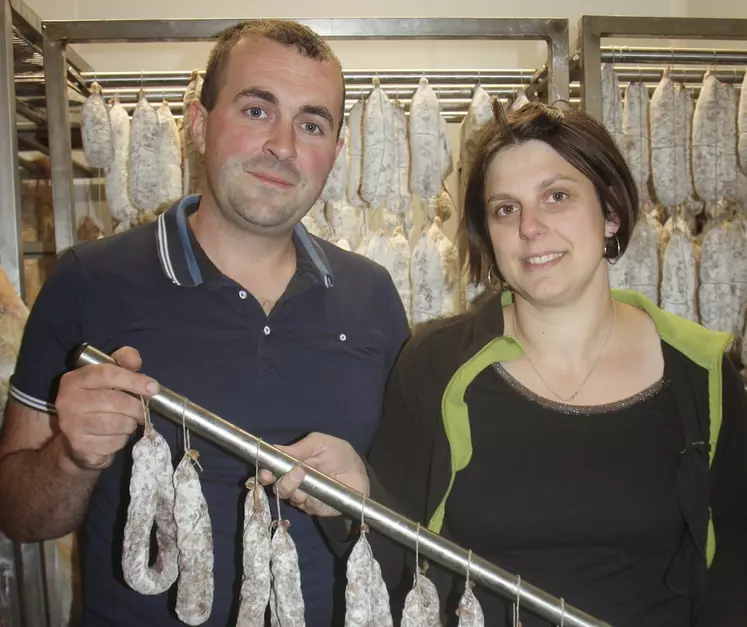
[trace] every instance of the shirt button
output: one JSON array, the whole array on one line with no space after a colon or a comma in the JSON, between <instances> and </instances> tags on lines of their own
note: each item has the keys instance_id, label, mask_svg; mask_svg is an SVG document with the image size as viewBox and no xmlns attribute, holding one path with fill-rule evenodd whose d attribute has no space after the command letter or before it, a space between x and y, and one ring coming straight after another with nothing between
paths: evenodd
<instances>
[{"instance_id":1,"label":"shirt button","mask_svg":"<svg viewBox=\"0 0 747 627\"><path fill-rule=\"evenodd\" d=\"M270 327L269 326L265 326L263 330L263 331L266 336L270 335L271 331Z\"/></svg>"},{"instance_id":2,"label":"shirt button","mask_svg":"<svg viewBox=\"0 0 747 627\"><path fill-rule=\"evenodd\" d=\"M239 296L242 300L245 300L247 297L248 296L247 291L243 289L238 292Z\"/></svg>"},{"instance_id":3,"label":"shirt button","mask_svg":"<svg viewBox=\"0 0 747 627\"><path fill-rule=\"evenodd\" d=\"M340 334L339 339L344 342L345 340L346 342L347 338L345 334Z\"/></svg>"}]
</instances>

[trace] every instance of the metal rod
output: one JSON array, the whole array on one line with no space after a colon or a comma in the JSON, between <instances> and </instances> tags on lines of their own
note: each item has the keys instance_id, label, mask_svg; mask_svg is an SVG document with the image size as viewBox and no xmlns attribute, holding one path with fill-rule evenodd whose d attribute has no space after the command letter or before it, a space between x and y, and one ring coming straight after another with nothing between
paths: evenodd
<instances>
[{"instance_id":1,"label":"metal rod","mask_svg":"<svg viewBox=\"0 0 747 627\"><path fill-rule=\"evenodd\" d=\"M747 65L747 50L737 50L681 48L676 49L672 48L622 47L602 47L601 52L602 63L650 63L673 64L710 64L733 65Z\"/></svg>"},{"instance_id":2,"label":"metal rod","mask_svg":"<svg viewBox=\"0 0 747 627\"><path fill-rule=\"evenodd\" d=\"M39 126L45 126L47 122L44 110L38 110L29 106L21 100L16 99L16 113L21 116Z\"/></svg>"},{"instance_id":3,"label":"metal rod","mask_svg":"<svg viewBox=\"0 0 747 627\"><path fill-rule=\"evenodd\" d=\"M417 525L397 513L370 499L363 499L363 495L311 468L307 468L300 488L357 521L364 513L366 524L402 544L414 550L417 540L421 554L456 572L466 576L469 556L468 551ZM160 392L151 398L149 405L158 414L215 444L244 461L261 466L279 476L287 473L297 464L296 460L167 388L161 387ZM607 625L567 604L562 612L560 600L522 580L519 592L522 607L556 624L563 622L567 627L601 627ZM470 578L507 599L516 599L519 583L517 577L479 557L472 555L470 565ZM80 350L75 361L75 367L115 363L111 357L86 343Z\"/></svg>"},{"instance_id":4,"label":"metal rod","mask_svg":"<svg viewBox=\"0 0 747 627\"><path fill-rule=\"evenodd\" d=\"M21 209L22 205L20 188L16 120L16 104L14 74L14 62L11 9L7 0L1 0L0 10L0 81L0 157L0 226L0 263L4 272L15 289L23 298L25 294L23 254L22 247Z\"/></svg>"},{"instance_id":5,"label":"metal rod","mask_svg":"<svg viewBox=\"0 0 747 627\"><path fill-rule=\"evenodd\" d=\"M567 29L568 23L566 19L524 18L312 18L295 20L310 28L324 38L337 40L394 39L443 39L466 40L484 39L525 40L540 40L549 41ZM44 21L45 35L53 39L70 43L202 41L215 39L221 31L246 19L183 19L179 20L96 20L74 21Z\"/></svg>"},{"instance_id":6,"label":"metal rod","mask_svg":"<svg viewBox=\"0 0 747 627\"><path fill-rule=\"evenodd\" d=\"M547 62L548 72L547 78L548 94L548 102L552 104L558 101L569 101L569 26L567 20L564 21L555 21L552 26L555 32L548 43L548 58Z\"/></svg>"},{"instance_id":7,"label":"metal rod","mask_svg":"<svg viewBox=\"0 0 747 627\"><path fill-rule=\"evenodd\" d=\"M73 166L71 156L72 151L66 75L66 55L64 42L47 37L45 32L43 44L49 142L55 234L55 244L58 255L74 245L76 237L74 202L75 196L73 181Z\"/></svg>"},{"instance_id":8,"label":"metal rod","mask_svg":"<svg viewBox=\"0 0 747 627\"><path fill-rule=\"evenodd\" d=\"M510 68L512 69L430 70L380 70L374 71L352 70L343 70L346 85L363 84L370 86L374 78L378 78L381 85L394 84L402 82L417 82L424 76L431 83L448 84L469 82L494 83L527 81L537 70L533 68ZM89 86L95 79L102 88L129 85L137 87L154 83L159 86L173 85L185 88L191 76L191 71L178 70L174 71L119 72L85 73L81 75ZM199 73L204 75L204 70Z\"/></svg>"}]
</instances>

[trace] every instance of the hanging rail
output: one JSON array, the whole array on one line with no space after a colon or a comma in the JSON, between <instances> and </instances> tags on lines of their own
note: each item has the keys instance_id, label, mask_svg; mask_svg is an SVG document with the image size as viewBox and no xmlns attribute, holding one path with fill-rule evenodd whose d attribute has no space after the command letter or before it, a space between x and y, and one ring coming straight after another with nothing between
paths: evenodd
<instances>
[{"instance_id":1,"label":"hanging rail","mask_svg":"<svg viewBox=\"0 0 747 627\"><path fill-rule=\"evenodd\" d=\"M393 511L313 469L307 467L306 476L301 486L305 491L354 519L359 521L364 513L368 525L401 544L414 550L417 542L421 554L466 577L468 565L471 579L509 600L515 600L519 594L520 606L555 624L571 627L606 627L606 624L569 605L562 605L560 600L479 557L472 555L471 560L468 551L419 526ZM256 463L280 476L290 471L298 462L294 459L167 388L161 387L161 391L150 399L149 405L155 412L177 425L188 429L252 465ZM111 357L89 345L82 345L75 360L75 367L115 363Z\"/></svg>"},{"instance_id":2,"label":"hanging rail","mask_svg":"<svg viewBox=\"0 0 747 627\"><path fill-rule=\"evenodd\" d=\"M738 65L742 66L747 65L747 50L710 49L706 48L664 48L613 46L601 48L601 62L606 63L623 63L627 64L648 63L671 64Z\"/></svg>"}]
</instances>

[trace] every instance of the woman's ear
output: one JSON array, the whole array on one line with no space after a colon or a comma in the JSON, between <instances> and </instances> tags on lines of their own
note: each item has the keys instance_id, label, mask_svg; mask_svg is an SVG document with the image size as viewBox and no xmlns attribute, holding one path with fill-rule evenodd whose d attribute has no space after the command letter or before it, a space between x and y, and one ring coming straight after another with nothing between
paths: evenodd
<instances>
[{"instance_id":1,"label":"woman's ear","mask_svg":"<svg viewBox=\"0 0 747 627\"><path fill-rule=\"evenodd\" d=\"M615 213L608 209L609 217L605 218L605 237L608 238L613 236L620 228L620 221L619 217Z\"/></svg>"}]
</instances>

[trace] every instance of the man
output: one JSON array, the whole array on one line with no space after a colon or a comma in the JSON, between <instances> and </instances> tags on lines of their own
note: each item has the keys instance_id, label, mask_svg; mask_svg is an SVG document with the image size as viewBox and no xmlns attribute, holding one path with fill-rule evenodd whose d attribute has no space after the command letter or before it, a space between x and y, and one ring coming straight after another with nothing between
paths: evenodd
<instances>
[{"instance_id":1,"label":"man","mask_svg":"<svg viewBox=\"0 0 747 627\"><path fill-rule=\"evenodd\" d=\"M185 198L151 224L127 233L78 246L60 260L31 311L14 377L0 447L0 530L21 542L53 538L81 528L85 626L129 627L178 625L169 595L141 596L123 584L120 559L132 447L143 419L139 395L151 396L161 383L271 443L289 443L314 430L332 433L365 451L378 424L384 382L408 331L402 304L385 269L308 235L299 222L319 196L343 142L337 140L344 108L344 85L339 62L321 38L296 23L273 20L239 25L222 34L209 58L201 99L188 113L189 124L205 162L204 194ZM200 452L200 478L212 521L215 562L215 599L208 625L234 625L240 586L244 483L254 469L194 436L191 445ZM283 511L299 549L307 626L326 627L333 624L333 596L344 587L344 573L334 585L335 563L313 518L289 507ZM119 366L95 366L69 371L68 354L84 341L113 354ZM155 416L155 427L167 438L176 464L184 447L180 429ZM340 620L345 603L339 604L334 623Z\"/></svg>"}]
</instances>

